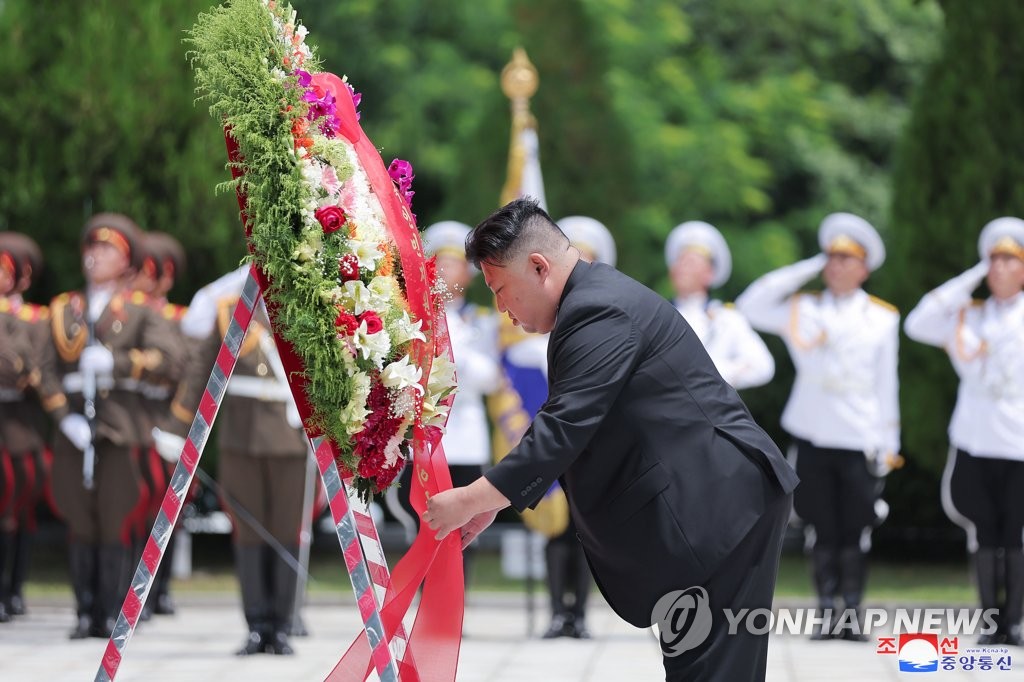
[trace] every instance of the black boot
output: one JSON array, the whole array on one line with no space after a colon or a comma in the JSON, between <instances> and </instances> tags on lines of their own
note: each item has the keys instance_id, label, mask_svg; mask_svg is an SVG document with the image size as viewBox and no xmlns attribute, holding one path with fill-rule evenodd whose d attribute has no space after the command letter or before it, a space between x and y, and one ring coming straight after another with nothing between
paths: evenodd
<instances>
[{"instance_id":1,"label":"black boot","mask_svg":"<svg viewBox=\"0 0 1024 682\"><path fill-rule=\"evenodd\" d=\"M980 547L974 555L975 569L980 603L982 610L999 609L998 586L997 549L989 547ZM996 644L1000 638L1000 634L996 632L979 635L977 643L982 646ZM1002 622L1002 612L998 621Z\"/></svg>"},{"instance_id":2,"label":"black boot","mask_svg":"<svg viewBox=\"0 0 1024 682\"><path fill-rule=\"evenodd\" d=\"M839 560L837 551L830 547L815 547L812 552L812 570L815 589L818 599L818 607L824 622L811 634L811 640L820 641L832 639L832 617L835 607L835 599L839 585Z\"/></svg>"},{"instance_id":3,"label":"black boot","mask_svg":"<svg viewBox=\"0 0 1024 682\"><path fill-rule=\"evenodd\" d=\"M266 652L278 655L293 655L294 651L288 639L288 633L293 619L297 584L297 574L290 564L268 547L267 552L271 554L269 560L272 573L271 577L272 597L272 622L273 630L271 639ZM294 557L298 557L298 547L288 547L284 548Z\"/></svg>"},{"instance_id":4,"label":"black boot","mask_svg":"<svg viewBox=\"0 0 1024 682\"><path fill-rule=\"evenodd\" d=\"M243 647L236 651L236 655L245 656L265 652L270 638L269 609L266 580L267 576L266 565L262 546L235 546L236 569L239 581L244 615L249 629L248 635Z\"/></svg>"},{"instance_id":5,"label":"black boot","mask_svg":"<svg viewBox=\"0 0 1024 682\"><path fill-rule=\"evenodd\" d=\"M840 593L844 602L846 621L848 626L843 629L841 636L844 640L863 642L867 641L869 637L863 631L863 614L861 610L861 604L866 583L867 567L867 556L857 547L847 547L840 550Z\"/></svg>"},{"instance_id":6,"label":"black boot","mask_svg":"<svg viewBox=\"0 0 1024 682\"><path fill-rule=\"evenodd\" d=\"M5 623L11 621L11 614L8 607L10 595L6 578L6 570L8 562L13 559L14 539L14 532L0 531L0 623Z\"/></svg>"},{"instance_id":7,"label":"black boot","mask_svg":"<svg viewBox=\"0 0 1024 682\"><path fill-rule=\"evenodd\" d=\"M1002 611L1005 634L1005 643L1014 646L1023 646L1021 621L1024 604L1024 551L1020 548L1006 548L1004 559L1006 588L1005 597L1005 604Z\"/></svg>"},{"instance_id":8,"label":"black boot","mask_svg":"<svg viewBox=\"0 0 1024 682\"><path fill-rule=\"evenodd\" d=\"M82 639L87 638L92 627L93 619L96 603L95 597L96 591L96 547L72 541L69 545L70 573L71 582L76 602L76 623L69 635L69 639Z\"/></svg>"},{"instance_id":9,"label":"black boot","mask_svg":"<svg viewBox=\"0 0 1024 682\"><path fill-rule=\"evenodd\" d=\"M568 564L569 548L565 543L556 539L548 541L545 547L546 575L551 605L552 619L548 629L542 636L543 639L551 639L571 635L572 623L572 617L565 604L566 587L569 568Z\"/></svg>"},{"instance_id":10,"label":"black boot","mask_svg":"<svg viewBox=\"0 0 1024 682\"><path fill-rule=\"evenodd\" d=\"M14 544L14 553L11 571L9 594L9 613L16 616L25 614L26 610L23 597L23 588L28 570L32 541L34 534L23 528L16 533Z\"/></svg>"},{"instance_id":11,"label":"black boot","mask_svg":"<svg viewBox=\"0 0 1024 682\"><path fill-rule=\"evenodd\" d=\"M98 563L98 596L94 619L89 635L97 638L110 638L127 591L126 576L133 549L120 545L106 545L99 548Z\"/></svg>"}]
</instances>

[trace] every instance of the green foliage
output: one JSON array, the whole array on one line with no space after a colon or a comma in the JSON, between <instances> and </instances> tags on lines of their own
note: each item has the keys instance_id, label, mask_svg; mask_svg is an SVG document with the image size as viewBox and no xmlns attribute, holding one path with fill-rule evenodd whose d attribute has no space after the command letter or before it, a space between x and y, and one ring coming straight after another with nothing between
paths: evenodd
<instances>
[{"instance_id":1,"label":"green foliage","mask_svg":"<svg viewBox=\"0 0 1024 682\"><path fill-rule=\"evenodd\" d=\"M917 95L907 133L900 146L893 178L891 266L886 268L883 282L886 293L905 311L913 307L924 293L977 263L977 238L984 223L1003 215L1024 216L1024 158L1016 151L1024 147L1024 120L1019 111L1024 98L1024 46L1019 39L1020 26L1024 26L1024 4L951 0L944 2L946 24L942 54L930 68ZM933 475L942 469L948 446L946 427L954 405L957 380L943 351L906 340L901 351L901 389L905 451Z\"/></svg>"}]
</instances>

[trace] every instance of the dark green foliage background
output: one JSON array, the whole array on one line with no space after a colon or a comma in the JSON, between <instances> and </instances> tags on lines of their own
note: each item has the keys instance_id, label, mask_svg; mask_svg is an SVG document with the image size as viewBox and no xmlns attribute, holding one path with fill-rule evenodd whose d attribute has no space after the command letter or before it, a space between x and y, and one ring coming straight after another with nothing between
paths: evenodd
<instances>
[{"instance_id":1,"label":"dark green foliage background","mask_svg":"<svg viewBox=\"0 0 1024 682\"><path fill-rule=\"evenodd\" d=\"M444 218L474 223L495 207L505 174L509 133L508 104L498 78L515 45L525 46L541 77L534 101L549 208L554 216L588 214L608 223L619 244L621 270L669 295L662 243L673 226L691 218L719 225L731 243L735 264L732 279L717 295L730 300L761 273L814 252L819 219L836 209L859 213L879 227L890 246L890 259L867 288L909 310L926 290L971 265L980 225L995 215L1024 213L1022 88L1024 7L990 0L821 0L795 3L782 0L499 0L467 3L460 0L297 0L296 7L327 69L347 76L363 94L362 123L385 157L410 159L416 170L414 209L422 226ZM99 0L88 4L33 0L2 0L0 9L0 229L24 229L44 245L50 269L33 296L39 300L80 283L77 240L81 224L92 211L119 210L134 215L144 228L171 231L186 245L191 266L172 297L184 302L198 286L236 264L245 251L234 196L213 192L228 177L221 131L195 96L182 38L211 0ZM914 463L888 481L894 524L943 526L937 491L955 380L942 353L903 339L901 372L906 453ZM779 342L771 341L779 367L774 383L744 395L758 419L784 444L777 420L792 381L792 368Z\"/></svg>"}]
</instances>

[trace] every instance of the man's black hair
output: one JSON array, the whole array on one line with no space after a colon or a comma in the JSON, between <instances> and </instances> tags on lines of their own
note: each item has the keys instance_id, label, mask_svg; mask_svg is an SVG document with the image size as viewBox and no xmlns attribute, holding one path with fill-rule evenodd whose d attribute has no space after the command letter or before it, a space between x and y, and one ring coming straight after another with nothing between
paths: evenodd
<instances>
[{"instance_id":1,"label":"man's black hair","mask_svg":"<svg viewBox=\"0 0 1024 682\"><path fill-rule=\"evenodd\" d=\"M504 265L515 257L525 247L540 248L540 242L553 238L568 246L568 240L544 209L540 207L538 201L530 197L524 197L511 202L496 211L481 222L467 235L465 246L467 260L479 267L481 263Z\"/></svg>"}]
</instances>

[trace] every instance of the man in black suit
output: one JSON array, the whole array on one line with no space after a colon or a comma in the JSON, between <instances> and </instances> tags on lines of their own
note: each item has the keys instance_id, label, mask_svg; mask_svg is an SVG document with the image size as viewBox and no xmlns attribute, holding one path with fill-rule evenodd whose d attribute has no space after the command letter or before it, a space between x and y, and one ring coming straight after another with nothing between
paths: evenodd
<instances>
[{"instance_id":1,"label":"man in black suit","mask_svg":"<svg viewBox=\"0 0 1024 682\"><path fill-rule=\"evenodd\" d=\"M498 509L511 505L519 511L536 504L556 478L561 482L598 586L615 612L638 628L660 621L667 680L764 680L768 635L755 636L742 627L731 636L723 610L770 608L781 547L797 477L768 436L757 425L736 393L721 377L695 334L674 308L660 296L609 266L586 262L534 200L524 199L509 203L478 225L467 239L467 257L480 267L499 308L527 331L549 332L549 397L521 442L508 456L471 485L443 492L430 499L423 519L442 537L459 529L464 546L492 522ZM706 636L678 631L686 612L654 613L661 597L693 588L707 594L712 622ZM694 622L692 609L685 625L707 628L707 622ZM675 594L676 606L696 603Z\"/></svg>"}]
</instances>

